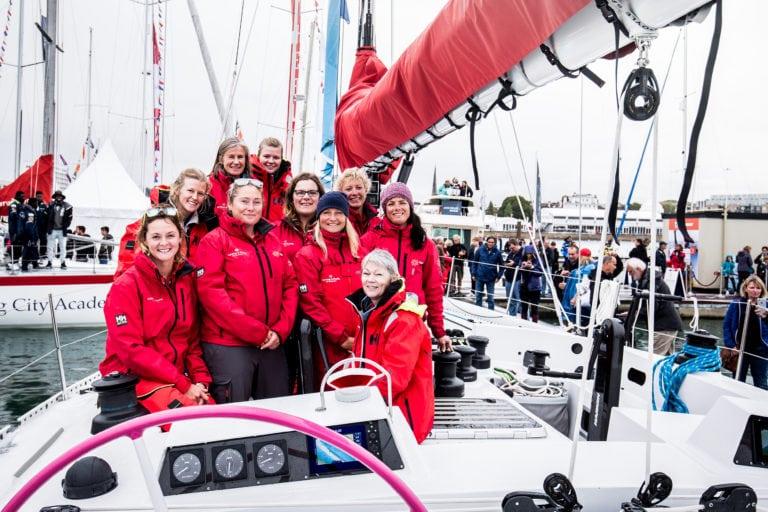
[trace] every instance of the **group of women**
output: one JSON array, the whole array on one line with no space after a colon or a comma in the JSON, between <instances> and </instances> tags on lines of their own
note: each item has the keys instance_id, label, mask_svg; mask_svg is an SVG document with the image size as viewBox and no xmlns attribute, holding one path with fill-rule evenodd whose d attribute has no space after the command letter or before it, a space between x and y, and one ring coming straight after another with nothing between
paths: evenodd
<instances>
[{"instance_id":1,"label":"group of women","mask_svg":"<svg viewBox=\"0 0 768 512\"><path fill-rule=\"evenodd\" d=\"M286 346L293 343L298 318L308 318L322 333L322 350L315 350L316 375L321 376L330 365L352 355L374 359L391 372L394 402L400 406L420 443L429 434L433 416L431 338L427 325L443 350L451 349L443 324L441 279L437 251L413 210L413 197L405 185L393 182L381 194L381 215L366 199L371 182L358 168L345 171L328 194L315 174L303 173L291 179L290 164L282 158L282 147L277 139L264 139L253 157L243 143L233 137L221 143L210 176L194 169L183 171L170 189L167 202L149 208L121 242L121 270L104 305L107 324L106 357L99 367L103 375L116 371L138 375L137 395L150 412L171 406L233 402L286 395L297 391L290 384Z\"/></svg>"}]
</instances>

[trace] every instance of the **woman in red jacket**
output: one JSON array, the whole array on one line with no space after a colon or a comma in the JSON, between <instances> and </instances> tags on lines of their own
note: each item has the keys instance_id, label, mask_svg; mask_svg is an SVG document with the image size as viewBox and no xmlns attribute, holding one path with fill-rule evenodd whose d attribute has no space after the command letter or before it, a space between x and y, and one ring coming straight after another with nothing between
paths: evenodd
<instances>
[{"instance_id":1,"label":"woman in red jacket","mask_svg":"<svg viewBox=\"0 0 768 512\"><path fill-rule=\"evenodd\" d=\"M379 363L390 373L392 381L392 400L401 410L412 429L418 443L424 441L431 430L434 417L434 401L431 338L422 319L426 306L419 305L414 294L406 293L404 283L398 272L398 266L391 254L383 250L374 250L362 260L362 287L347 299L355 306L362 320L362 327L355 339L354 352L356 356L370 359ZM378 387L385 398L387 391L385 382L379 381Z\"/></svg>"},{"instance_id":2,"label":"woman in red jacket","mask_svg":"<svg viewBox=\"0 0 768 512\"><path fill-rule=\"evenodd\" d=\"M381 204L385 214L384 219L378 219L361 239L361 245L369 251L376 249L386 249L396 260L400 274L405 281L407 291L417 294L419 302L427 305L427 321L433 336L437 338L441 350L451 350L451 341L444 330L443 309L442 275L436 247L433 241L429 239L421 225L420 218L413 211L413 203L412 194L405 184L396 182L387 186L381 194Z\"/></svg>"},{"instance_id":3,"label":"woman in red jacket","mask_svg":"<svg viewBox=\"0 0 768 512\"><path fill-rule=\"evenodd\" d=\"M213 377L212 396L219 402L233 402L288 395L288 369L283 345L293 325L298 299L298 292L292 263L282 252L282 244L271 232L273 226L262 218L262 191L260 181L250 178L242 178L234 181L228 192L228 213L220 217L220 226L205 236L198 249L197 260L204 270L198 278L198 290L202 307L202 342L204 357Z\"/></svg>"},{"instance_id":4,"label":"woman in red jacket","mask_svg":"<svg viewBox=\"0 0 768 512\"><path fill-rule=\"evenodd\" d=\"M276 226L275 233L283 244L283 252L293 261L296 254L304 246L316 219L318 202L325 192L322 182L314 173L302 173L294 178L286 192L285 216Z\"/></svg>"},{"instance_id":5,"label":"woman in red jacket","mask_svg":"<svg viewBox=\"0 0 768 512\"><path fill-rule=\"evenodd\" d=\"M115 281L110 290L104 308L107 327L106 356L98 367L103 376L113 372L132 373L138 376L137 395L144 406L151 412L167 408L175 400L184 405L204 404L209 400L208 389L211 377L203 360L199 340L198 303L195 288L196 270L180 254L183 232L175 209L170 204L148 209L144 214L138 234L138 242L142 251L136 256L134 265Z\"/></svg>"},{"instance_id":6,"label":"woman in red jacket","mask_svg":"<svg viewBox=\"0 0 768 512\"><path fill-rule=\"evenodd\" d=\"M318 221L314 229L314 241L301 249L294 260L299 286L301 309L317 327L322 328L325 359L315 351L316 380L318 385L327 368L349 356L359 325L359 318L346 300L347 296L359 288L361 272L360 261L364 253L359 247L359 241L354 228L348 220L349 206L345 195L334 191L324 195L318 203Z\"/></svg>"},{"instance_id":7,"label":"woman in red jacket","mask_svg":"<svg viewBox=\"0 0 768 512\"><path fill-rule=\"evenodd\" d=\"M375 207L370 204L366 198L371 186L370 180L365 172L357 168L349 168L344 171L335 184L335 190L343 192L347 196L350 206L350 219L358 234L361 238L369 230L371 223L376 217L378 213Z\"/></svg>"},{"instance_id":8,"label":"woman in red jacket","mask_svg":"<svg viewBox=\"0 0 768 512\"><path fill-rule=\"evenodd\" d=\"M252 176L262 181L264 185L264 197L263 218L276 225L284 217L284 205L287 201L286 192L291 182L291 163L283 158L283 146L277 138L267 137L260 142L257 154L251 156L251 170Z\"/></svg>"},{"instance_id":9,"label":"woman in red jacket","mask_svg":"<svg viewBox=\"0 0 768 512\"><path fill-rule=\"evenodd\" d=\"M209 195L213 198L215 205L215 213L218 218L227 213L227 193L232 183L236 179L250 176L250 156L248 146L235 137L229 137L220 143L209 179L211 184Z\"/></svg>"}]
</instances>

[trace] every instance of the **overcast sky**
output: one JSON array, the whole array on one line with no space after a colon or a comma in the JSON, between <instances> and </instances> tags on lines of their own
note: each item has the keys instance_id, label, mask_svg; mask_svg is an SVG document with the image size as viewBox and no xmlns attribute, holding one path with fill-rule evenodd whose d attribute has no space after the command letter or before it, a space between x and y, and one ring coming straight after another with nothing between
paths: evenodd
<instances>
[{"instance_id":1,"label":"overcast sky","mask_svg":"<svg viewBox=\"0 0 768 512\"><path fill-rule=\"evenodd\" d=\"M512 116L518 131L523 162L532 187L537 157L542 171L544 201L579 190L579 138L583 137L582 190L604 199L614 134L613 63L601 60L590 67L609 83L601 90L589 82L582 83L564 78L521 98L514 114L495 113L513 177L508 174L493 116L478 124L477 133L481 186L496 204L515 190L527 196L520 159L511 128ZM93 121L95 142L111 139L123 163L137 182L142 176L142 122L137 119L151 111L151 85L142 111L143 4L132 0L69 0L60 3L60 44L63 48L59 86L59 152L74 166L87 131L85 117L89 26L94 28ZM762 62L765 43L759 35L768 15L768 3L763 0L725 1L723 32L708 114L700 143L697 176L692 195L697 198L724 192L768 193L763 167L768 158L768 96L764 92L768 71ZM181 169L191 166L209 171L222 131L185 0L167 1L166 97L163 180L169 182ZM284 138L289 67L290 19L287 0L246 0L240 40L240 78L234 101L236 116L251 147L265 136ZM682 181L682 146L683 50L680 42L662 103L660 119L660 199L676 198ZM380 57L388 65L429 23L445 2L440 0L378 2L376 37ZM226 96L230 90L241 5L239 0L196 0L221 87ZM462 130L418 153L411 183L418 198L428 194L435 165L440 179L454 176L471 181L468 130ZM305 170L319 169L319 119L316 107L320 89L320 43L324 43L325 1L304 0L303 31L306 39L312 21L318 19L322 33L316 37L310 86ZM24 132L22 162L28 166L41 151L43 66L24 71ZM0 180L12 178L16 79L14 67L0 67ZM713 13L700 25L691 25L688 31L688 130L693 123L714 17ZM621 201L625 200L649 124L626 121L623 132L624 157ZM26 2L24 63L41 60L39 36L33 26L46 2ZM651 50L651 64L661 82L664 78L679 28L664 29ZM357 0L348 0L353 23L345 26L341 84L345 89L355 53ZM15 3L5 62L16 63L19 3ZM633 200L643 202L650 197L650 154ZM630 56L620 61L619 80L623 83L637 56ZM151 180L151 148L147 149L146 180ZM305 38L303 60L306 66L308 42ZM583 131L579 128L583 107Z\"/></svg>"}]
</instances>

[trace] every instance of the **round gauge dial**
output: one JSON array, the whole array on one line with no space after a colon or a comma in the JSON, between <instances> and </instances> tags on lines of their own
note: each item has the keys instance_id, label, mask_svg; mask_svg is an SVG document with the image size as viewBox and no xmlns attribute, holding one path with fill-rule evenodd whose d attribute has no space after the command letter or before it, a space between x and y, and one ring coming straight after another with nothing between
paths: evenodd
<instances>
[{"instance_id":1,"label":"round gauge dial","mask_svg":"<svg viewBox=\"0 0 768 512\"><path fill-rule=\"evenodd\" d=\"M215 459L214 464L215 469L219 476L225 479L231 479L240 475L244 466L244 458L241 452L235 449L227 448L218 453Z\"/></svg>"},{"instance_id":2,"label":"round gauge dial","mask_svg":"<svg viewBox=\"0 0 768 512\"><path fill-rule=\"evenodd\" d=\"M270 443L263 446L258 450L256 458L257 466L260 471L266 474L272 475L281 471L285 464L285 454L282 448L275 444Z\"/></svg>"},{"instance_id":3,"label":"round gauge dial","mask_svg":"<svg viewBox=\"0 0 768 512\"><path fill-rule=\"evenodd\" d=\"M186 484L193 482L200 476L202 469L202 465L199 457L192 453L183 453L175 459L172 468L173 475L177 481Z\"/></svg>"}]
</instances>

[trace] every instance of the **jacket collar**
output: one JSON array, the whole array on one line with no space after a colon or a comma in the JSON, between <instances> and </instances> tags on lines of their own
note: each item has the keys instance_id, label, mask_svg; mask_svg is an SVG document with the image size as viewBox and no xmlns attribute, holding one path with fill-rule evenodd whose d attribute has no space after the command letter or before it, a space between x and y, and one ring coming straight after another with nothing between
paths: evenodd
<instances>
[{"instance_id":1,"label":"jacket collar","mask_svg":"<svg viewBox=\"0 0 768 512\"><path fill-rule=\"evenodd\" d=\"M375 310L384 310L391 309L402 303L405 298L405 285L403 279L398 279L387 287L377 305L374 307L372 302L365 294L362 287L347 297L347 299L355 308L361 314Z\"/></svg>"},{"instance_id":2,"label":"jacket collar","mask_svg":"<svg viewBox=\"0 0 768 512\"><path fill-rule=\"evenodd\" d=\"M222 215L219 220L220 227L226 232L232 236L245 240L251 240L246 231L244 224L227 213L226 215ZM255 225L255 233L254 239L262 239L268 232L274 228L274 226L263 218Z\"/></svg>"},{"instance_id":3,"label":"jacket collar","mask_svg":"<svg viewBox=\"0 0 768 512\"><path fill-rule=\"evenodd\" d=\"M192 272L196 269L192 264L185 260L175 264L170 279L163 278L156 265L151 258L142 252L139 252L136 257L134 265L139 273L148 278L152 278L157 279L164 283L168 281L172 282L179 278Z\"/></svg>"},{"instance_id":4,"label":"jacket collar","mask_svg":"<svg viewBox=\"0 0 768 512\"><path fill-rule=\"evenodd\" d=\"M343 241L347 240L347 236L346 231L342 230L342 231L336 233L332 233L325 230L321 228L322 237L326 242L335 244L336 245Z\"/></svg>"},{"instance_id":5,"label":"jacket collar","mask_svg":"<svg viewBox=\"0 0 768 512\"><path fill-rule=\"evenodd\" d=\"M401 232L406 235L409 235L411 230L412 225L410 223L406 223L402 225L395 225L385 216L377 226L377 228L383 231L392 233Z\"/></svg>"}]
</instances>

